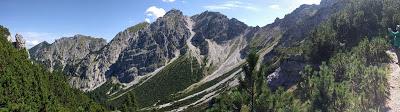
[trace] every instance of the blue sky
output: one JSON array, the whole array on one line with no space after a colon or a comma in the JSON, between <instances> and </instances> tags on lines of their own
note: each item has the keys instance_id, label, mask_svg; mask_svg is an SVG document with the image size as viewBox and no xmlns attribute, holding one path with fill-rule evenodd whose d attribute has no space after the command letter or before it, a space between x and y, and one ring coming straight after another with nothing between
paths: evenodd
<instances>
[{"instance_id":1,"label":"blue sky","mask_svg":"<svg viewBox=\"0 0 400 112\"><path fill-rule=\"evenodd\" d=\"M67 37L79 34L88 35L105 39L109 41L119 32L130 26L132 26L140 22L147 21L153 22L157 17L161 17L166 12L173 8L181 10L186 15L190 16L203 12L207 10L220 12L231 18L236 18L251 26L264 26L272 22L277 17L282 18L284 15L289 13L302 4L319 4L320 0L0 0L0 25L8 27L13 35L16 33L22 34L27 41L27 46L30 47L40 42L45 41L51 42L61 37Z\"/></svg>"}]
</instances>

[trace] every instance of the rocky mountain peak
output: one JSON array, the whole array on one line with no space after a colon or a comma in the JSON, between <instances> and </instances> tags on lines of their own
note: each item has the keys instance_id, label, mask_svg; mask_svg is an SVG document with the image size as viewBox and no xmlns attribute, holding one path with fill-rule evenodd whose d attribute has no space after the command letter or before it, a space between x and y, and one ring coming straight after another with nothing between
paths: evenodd
<instances>
[{"instance_id":1,"label":"rocky mountain peak","mask_svg":"<svg viewBox=\"0 0 400 112\"><path fill-rule=\"evenodd\" d=\"M234 26L242 28L245 27L249 27L246 24L240 21L235 18L229 19L227 16L220 13L218 12L206 11L198 15L193 16L192 18L196 23L200 23L196 25L206 25L202 23L222 24L224 24L227 26L221 25L224 26L226 28L228 28L228 26Z\"/></svg>"},{"instance_id":2,"label":"rocky mountain peak","mask_svg":"<svg viewBox=\"0 0 400 112\"><path fill-rule=\"evenodd\" d=\"M148 27L138 32L138 37L131 39L128 46L119 56L118 60L111 67L110 65L110 70L106 72L107 77L111 77L115 75L121 83L127 83L133 80L137 76L141 76L152 72L158 68L163 66L171 60L171 59L179 56L180 50L184 48L186 39L188 39L190 35L190 31L187 27L188 24L186 20L187 18L182 12L176 9L172 9L166 13L163 17L159 18Z\"/></svg>"},{"instance_id":3,"label":"rocky mountain peak","mask_svg":"<svg viewBox=\"0 0 400 112\"><path fill-rule=\"evenodd\" d=\"M193 30L196 34L191 41L192 42L194 46L198 47L200 50L200 55L204 55L208 53L208 44L207 39L212 40L219 44L222 44L228 42L233 39L238 37L242 34L244 34L245 30L250 27L245 24L234 18L230 19L226 16L218 12L216 12L206 11L202 13L191 17L196 24L194 25Z\"/></svg>"},{"instance_id":4,"label":"rocky mountain peak","mask_svg":"<svg viewBox=\"0 0 400 112\"><path fill-rule=\"evenodd\" d=\"M70 67L71 66L77 63L88 54L91 52L94 52L105 46L107 42L104 39L81 35L76 35L72 37L64 37L55 41L54 43L50 44L46 42L43 42L32 48L29 51L33 60L34 60L45 65L51 71L58 69L66 71L68 71Z\"/></svg>"},{"instance_id":5,"label":"rocky mountain peak","mask_svg":"<svg viewBox=\"0 0 400 112\"><path fill-rule=\"evenodd\" d=\"M72 36L76 38L83 37L89 37L81 34L75 34L77 35Z\"/></svg>"},{"instance_id":6,"label":"rocky mountain peak","mask_svg":"<svg viewBox=\"0 0 400 112\"><path fill-rule=\"evenodd\" d=\"M196 17L201 18L208 17L213 18L228 19L228 17L224 15L219 12L206 11L198 15L193 16Z\"/></svg>"},{"instance_id":7,"label":"rocky mountain peak","mask_svg":"<svg viewBox=\"0 0 400 112\"><path fill-rule=\"evenodd\" d=\"M105 39L101 38L97 38L90 36L88 36L80 34L77 34L71 37L63 37L59 39L55 40L56 45L57 44L64 45L70 46L69 45L73 44L72 42L82 43L91 42L98 43L102 45L105 45L107 43ZM96 45L90 44L89 43L89 48L90 46L94 46Z\"/></svg>"},{"instance_id":8,"label":"rocky mountain peak","mask_svg":"<svg viewBox=\"0 0 400 112\"><path fill-rule=\"evenodd\" d=\"M168 16L166 17L173 16L182 16L183 14L183 12L177 9L171 9L171 10L167 12L164 16Z\"/></svg>"},{"instance_id":9,"label":"rocky mountain peak","mask_svg":"<svg viewBox=\"0 0 400 112\"><path fill-rule=\"evenodd\" d=\"M46 41L44 41L38 44L39 45L51 45Z\"/></svg>"},{"instance_id":10,"label":"rocky mountain peak","mask_svg":"<svg viewBox=\"0 0 400 112\"><path fill-rule=\"evenodd\" d=\"M36 49L34 50L44 48L50 45L52 44L50 44L46 41L44 41L40 43L31 48L30 51Z\"/></svg>"}]
</instances>

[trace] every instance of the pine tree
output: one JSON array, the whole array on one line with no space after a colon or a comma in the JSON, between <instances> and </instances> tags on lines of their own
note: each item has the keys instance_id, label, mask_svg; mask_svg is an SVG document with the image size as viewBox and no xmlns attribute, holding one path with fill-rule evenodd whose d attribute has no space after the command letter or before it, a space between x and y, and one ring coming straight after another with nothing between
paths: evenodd
<instances>
[{"instance_id":1,"label":"pine tree","mask_svg":"<svg viewBox=\"0 0 400 112\"><path fill-rule=\"evenodd\" d=\"M256 66L258 61L258 56L254 50L252 50L248 56L247 60L247 64L244 66L243 67L244 76L240 81L240 85L239 90L246 94L250 96L249 107L251 111L252 112L254 112L254 104L257 92L256 94L256 90L260 88L255 87L260 84L260 80L262 80L259 75L262 75L256 70Z\"/></svg>"}]
</instances>

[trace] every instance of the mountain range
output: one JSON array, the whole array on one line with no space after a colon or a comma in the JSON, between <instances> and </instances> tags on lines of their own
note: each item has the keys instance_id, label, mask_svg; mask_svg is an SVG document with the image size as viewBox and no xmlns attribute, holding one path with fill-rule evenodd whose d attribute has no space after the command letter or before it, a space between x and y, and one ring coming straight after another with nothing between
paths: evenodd
<instances>
[{"instance_id":1,"label":"mountain range","mask_svg":"<svg viewBox=\"0 0 400 112\"><path fill-rule=\"evenodd\" d=\"M144 76L155 71L160 68L167 65L175 58L189 54L189 56L195 58L199 64L202 64L209 69L204 71L204 76L212 76L228 72L230 68L234 68L240 65L250 48L256 48L262 51L263 56L269 52L268 48L272 48L278 45L285 46L289 46L293 43L303 39L305 34L325 20L326 20L334 13L337 6L333 6L334 2L323 1L320 5L303 5L296 9L293 13L286 15L284 19L276 19L274 23L268 25L263 27L251 27L240 21L234 18L230 19L221 13L207 11L190 17L184 15L181 11L174 9L166 13L165 16L158 19L153 23L141 23L131 27L119 33L107 44L105 40L79 34L72 37L64 37L51 44L43 42L31 48L29 51L33 60L43 63L49 70L59 69L66 72L71 78L70 84L79 89L89 91L95 89L114 76L122 83L129 83L139 76Z\"/></svg>"},{"instance_id":2,"label":"mountain range","mask_svg":"<svg viewBox=\"0 0 400 112\"><path fill-rule=\"evenodd\" d=\"M244 75L242 66L246 64L246 59L251 51L256 51L260 58L257 62L257 68L263 68L263 64L269 66L267 77L268 86L273 89L280 87L288 89L293 87L302 79L301 72L306 65L320 66L322 61L328 61L331 55L328 49L324 49L328 52L318 51L318 57L306 59L300 55L283 55L279 50L297 47L313 36L313 32L317 31L329 22L343 23L338 14L346 13L350 1L343 0L322 0L320 5L302 5L281 19L277 18L274 22L265 26L252 27L234 18L230 18L218 12L207 11L191 16L184 15L180 10L172 9L152 23L143 22L119 32L108 44L104 39L81 35L76 35L72 37L64 37L57 40L53 43L43 42L29 49L30 58L36 62L42 64L50 71L61 71L67 75L69 84L73 87L85 92L97 101L110 106L114 106L125 100L133 91L137 99L141 110L181 111L207 104L211 100L224 92L240 85L240 77ZM378 31L368 31L378 26L372 22L364 20L370 23L366 31L354 30L361 32L356 34L344 33L337 33L338 41L345 48L350 48L357 45L351 42L362 40L357 38L345 38L351 36L375 36L379 35ZM334 28L341 29L350 28L345 26L334 26ZM369 16L366 10L363 15ZM382 18L378 14L376 18ZM319 46L322 48L327 46Z\"/></svg>"},{"instance_id":3,"label":"mountain range","mask_svg":"<svg viewBox=\"0 0 400 112\"><path fill-rule=\"evenodd\" d=\"M229 83L229 88L238 84L237 80L233 80L241 70L237 69L243 64L248 53L251 49L258 49L260 56L264 58L258 63L262 63L268 60L268 53L278 46L290 46L304 39L307 33L326 20L339 9L341 4L335 4L336 1L330 0L323 0L320 5L302 5L290 14L286 15L283 19L276 19L274 23L261 27L251 27L240 21L234 18L230 18L220 13L207 11L190 17L184 15L181 11L174 9L167 12L164 16L159 18L154 23L141 23L118 33L108 44L105 40L83 35L76 35L73 37L65 37L57 40L51 44L43 42L31 48L29 52L32 59L43 64L51 71L57 69L62 71L68 75L70 85L84 91L92 91L102 86L108 81L116 82L121 85L118 91L109 95L116 94L120 91L127 90L133 86L142 84L154 77L161 74L169 69L180 69L170 65L180 61L184 58L189 58L190 63L191 69L200 69L200 73L196 73L198 78L190 83L182 85L181 89L167 94L175 94L190 91L214 81L219 83L210 87L204 87L203 90L210 89L206 92L199 91L198 93L208 94L204 96L203 103L208 100L209 95L213 95L220 90L214 88L213 86ZM302 64L296 63L287 63L288 65L282 66L280 74L271 79L272 85L277 86L293 83L298 78L285 76L298 72L302 69ZM278 77L285 77L284 81ZM183 83L177 81L171 83Z\"/></svg>"}]
</instances>

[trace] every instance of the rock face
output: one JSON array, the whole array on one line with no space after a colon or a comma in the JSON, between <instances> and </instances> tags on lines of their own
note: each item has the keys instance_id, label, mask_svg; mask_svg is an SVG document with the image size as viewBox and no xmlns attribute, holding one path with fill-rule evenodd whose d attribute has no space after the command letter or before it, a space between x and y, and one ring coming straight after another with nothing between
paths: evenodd
<instances>
[{"instance_id":1,"label":"rock face","mask_svg":"<svg viewBox=\"0 0 400 112\"><path fill-rule=\"evenodd\" d=\"M55 41L54 43L50 44L46 42L43 42L35 46L29 50L31 58L36 61L43 64L44 65L51 71L58 69L63 71L68 72L72 66L76 64L88 54L92 52L96 51L103 47L106 43L107 42L103 39L95 38L88 36L80 35L76 35L72 37L64 37Z\"/></svg>"},{"instance_id":2,"label":"rock face","mask_svg":"<svg viewBox=\"0 0 400 112\"><path fill-rule=\"evenodd\" d=\"M116 76L120 82L127 83L132 81L134 77L144 75L148 73L152 72L168 63L172 59L179 56L183 48L184 50L186 38L187 40L190 35L190 30L186 27L187 23L184 16L181 11L177 10L171 10L162 17L158 19L147 28L143 30L138 32L138 37L130 40L130 44L120 55L120 57L115 64L110 67L110 71L107 72L107 77Z\"/></svg>"},{"instance_id":3,"label":"rock face","mask_svg":"<svg viewBox=\"0 0 400 112\"><path fill-rule=\"evenodd\" d=\"M43 41L45 42L42 42L36 45L30 49L29 48L30 53L35 54L40 54L41 52L40 53L41 49L43 49L50 46L52 44L47 43L49 42Z\"/></svg>"},{"instance_id":4,"label":"rock face","mask_svg":"<svg viewBox=\"0 0 400 112\"><path fill-rule=\"evenodd\" d=\"M244 50L249 43L252 37L246 38L254 33L254 28L250 27L234 18L230 19L226 16L218 12L213 12L207 11L200 14L191 17L194 23L192 29L195 34L190 41L195 47L199 49L203 61L202 63L206 69L204 72L205 76L206 76L202 82L206 82L220 76L233 68L238 66L242 63L244 59L241 55L240 51Z\"/></svg>"},{"instance_id":5,"label":"rock face","mask_svg":"<svg viewBox=\"0 0 400 112\"><path fill-rule=\"evenodd\" d=\"M302 60L296 60L291 59L284 61L279 68L275 70L275 72L267 76L267 80L268 84L271 89L278 89L278 87L285 87L286 89L294 85L299 81L301 77L300 73L306 65Z\"/></svg>"},{"instance_id":6,"label":"rock face","mask_svg":"<svg viewBox=\"0 0 400 112\"><path fill-rule=\"evenodd\" d=\"M89 91L102 84L106 81L105 73L108 71L110 66L116 62L120 55L122 51L124 51L130 44L131 39L139 38L139 32L137 31L147 28L149 24L147 23L141 23L118 33L106 46L98 51L91 53L84 57L80 63L76 65L76 67L71 69L68 73L72 76L70 84L77 88L79 88L85 91Z\"/></svg>"},{"instance_id":7,"label":"rock face","mask_svg":"<svg viewBox=\"0 0 400 112\"><path fill-rule=\"evenodd\" d=\"M196 34L191 41L192 42L194 46L199 47L201 52L201 55L206 55L208 52L208 44L205 39L208 39L214 41L218 44L222 44L227 42L235 38L244 33L248 26L242 22L241 22L234 18L230 19L220 13L216 12L211 12L207 11L198 15L194 15L196 16L191 17L196 24L194 25L193 30Z\"/></svg>"},{"instance_id":8,"label":"rock face","mask_svg":"<svg viewBox=\"0 0 400 112\"><path fill-rule=\"evenodd\" d=\"M18 49L22 49L26 48L25 44L25 40L24 40L22 35L18 34L16 34L15 37L16 41L14 42L14 46Z\"/></svg>"}]
</instances>

